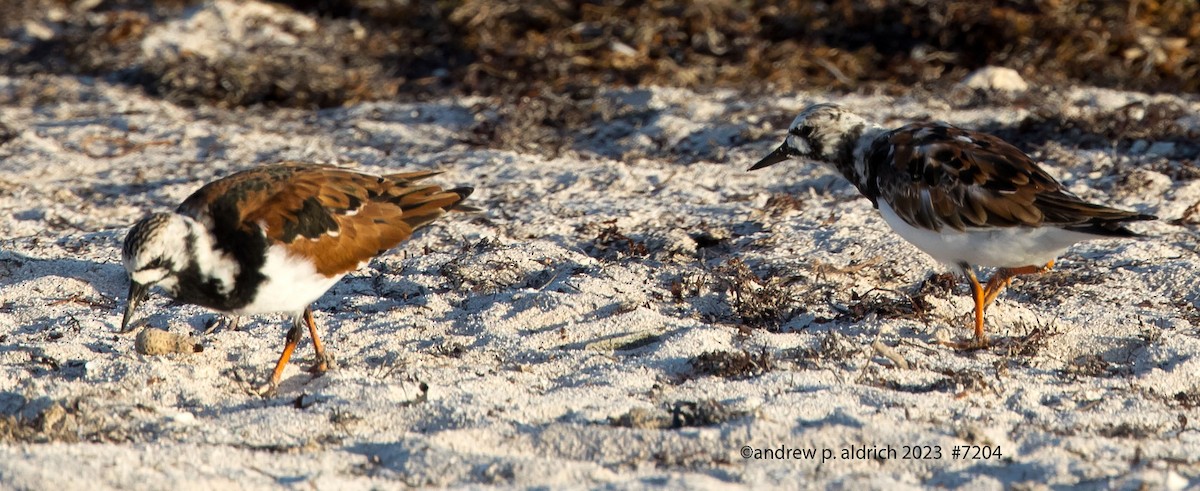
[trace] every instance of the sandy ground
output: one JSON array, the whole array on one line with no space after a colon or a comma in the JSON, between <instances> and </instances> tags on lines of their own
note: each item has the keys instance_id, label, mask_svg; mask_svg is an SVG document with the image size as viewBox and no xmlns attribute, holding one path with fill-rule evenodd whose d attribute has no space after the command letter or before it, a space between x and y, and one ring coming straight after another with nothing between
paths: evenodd
<instances>
[{"instance_id":1,"label":"sandy ground","mask_svg":"<svg viewBox=\"0 0 1200 491\"><path fill-rule=\"evenodd\" d=\"M1035 489L1085 487L1172 489L1200 485L1200 237L1195 218L1174 223L1200 201L1200 179L1171 172L1195 163L1152 141L1132 149L1079 150L1064 140L1033 149L1072 190L1087 198L1158 214L1163 220L1138 226L1150 239L1077 245L1050 275L1017 280L988 313L989 329L1008 346L960 353L936 342L967 337L970 301L962 282L932 275L941 267L895 236L854 188L816 165L797 162L750 174L743 169L775 146L792 115L821 94L749 99L671 89L618 90L604 93L615 114L554 159L470 145L472 127L494 111L486 99L407 104L379 103L325 111L234 112L183 108L84 77L29 79L0 79L0 121L14 137L0 148L0 483L18 489L368 488L407 485L785 487ZM287 159L334 163L369 171L440 169L442 184L475 185L478 214L449 216L338 284L314 305L337 369L316 379L304 371L313 354L305 340L274 398L253 395L281 350L286 323L278 316L243 319L241 329L198 336L214 314L155 294L141 310L151 326L198 338L202 352L149 357L134 351L135 335L116 333L127 284L118 251L127 227L147 212L169 209L205 182L241 169ZM855 96L836 100L890 124L928 116L971 127L1018 122L1022 108L954 110L933 101ZM1077 88L1060 94L1064 108L1101 114L1135 102L1173 98ZM771 460L761 449L815 449L816 455ZM853 451L891 446L897 455L862 455ZM1200 103L1178 100L1196 114Z\"/></svg>"}]
</instances>

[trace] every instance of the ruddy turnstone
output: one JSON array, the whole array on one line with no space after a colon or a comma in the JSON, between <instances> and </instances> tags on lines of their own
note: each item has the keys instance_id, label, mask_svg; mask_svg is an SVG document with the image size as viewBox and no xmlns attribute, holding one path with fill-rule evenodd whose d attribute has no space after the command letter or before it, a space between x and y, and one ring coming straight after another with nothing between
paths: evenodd
<instances>
[{"instance_id":1,"label":"ruddy turnstone","mask_svg":"<svg viewBox=\"0 0 1200 491\"><path fill-rule=\"evenodd\" d=\"M974 301L974 346L987 346L983 313L1015 275L1048 272L1057 257L1075 243L1091 239L1140 237L1124 226L1126 222L1157 219L1151 215L1089 203L1071 193L1020 150L997 137L940 123L914 123L889 131L833 104L816 104L805 109L794 120L782 145L748 169L756 170L796 157L818 160L836 169L860 191L880 212L887 224L900 236L940 262L959 267L971 285ZM974 273L974 266L999 268L983 287Z\"/></svg>"},{"instance_id":2,"label":"ruddy turnstone","mask_svg":"<svg viewBox=\"0 0 1200 491\"><path fill-rule=\"evenodd\" d=\"M268 390L277 384L306 326L312 338L316 355L315 372L327 371L330 361L319 338L310 305L347 273L366 265L371 259L410 237L414 231L452 210L475 210L460 203L474 190L469 187L447 189L419 182L439 172L419 171L378 176L331 166L289 162L239 172L205 185L185 200L173 213L153 213L132 226L123 245L123 263L131 279L121 330L127 332L134 311L155 284L179 301L199 305L227 314L238 315L285 312L294 316L283 351L271 375Z\"/></svg>"}]
</instances>

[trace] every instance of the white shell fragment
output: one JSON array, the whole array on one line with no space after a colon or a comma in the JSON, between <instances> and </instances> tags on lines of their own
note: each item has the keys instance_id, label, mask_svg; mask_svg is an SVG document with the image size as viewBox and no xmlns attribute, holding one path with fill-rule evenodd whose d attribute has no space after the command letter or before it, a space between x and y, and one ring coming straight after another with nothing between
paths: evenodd
<instances>
[{"instance_id":1,"label":"white shell fragment","mask_svg":"<svg viewBox=\"0 0 1200 491\"><path fill-rule=\"evenodd\" d=\"M1020 76L1018 72L1010 68L993 66L987 66L974 71L963 79L961 83L965 87L992 92L1023 92L1029 89L1028 83Z\"/></svg>"}]
</instances>

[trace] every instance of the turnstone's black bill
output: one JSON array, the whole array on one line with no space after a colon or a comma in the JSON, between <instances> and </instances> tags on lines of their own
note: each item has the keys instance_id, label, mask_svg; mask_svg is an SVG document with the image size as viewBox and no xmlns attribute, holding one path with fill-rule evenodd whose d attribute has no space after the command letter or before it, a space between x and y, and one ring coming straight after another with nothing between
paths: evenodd
<instances>
[{"instance_id":1,"label":"turnstone's black bill","mask_svg":"<svg viewBox=\"0 0 1200 491\"><path fill-rule=\"evenodd\" d=\"M474 211L461 203L473 190L469 187L447 189L419 182L438 172L422 171L377 176L331 166L299 163L282 163L239 172L203 186L171 213L154 213L138 222L129 232L123 245L123 263L131 278L129 294L121 325L125 332L137 307L155 284L177 300L235 315L283 312L295 316L283 351L271 375L269 387L275 387L306 326L312 336L316 357L315 372L328 370L329 362L315 326L310 305L347 273L367 264L371 259L410 237L414 231L449 211Z\"/></svg>"},{"instance_id":2,"label":"turnstone's black bill","mask_svg":"<svg viewBox=\"0 0 1200 491\"><path fill-rule=\"evenodd\" d=\"M1016 275L1045 272L1051 268L1055 259L1073 244L1088 239L1139 237L1124 226L1126 222L1157 219L1151 215L1086 202L1068 191L1024 153L1000 138L939 123L915 123L888 131L834 104L819 104L808 107L793 121L783 144L749 169L756 170L795 157L817 160L835 168L869 199L896 233L937 260L960 267L971 284L975 305L975 346L985 346L984 311ZM974 274L973 265L1000 268L983 287Z\"/></svg>"}]
</instances>

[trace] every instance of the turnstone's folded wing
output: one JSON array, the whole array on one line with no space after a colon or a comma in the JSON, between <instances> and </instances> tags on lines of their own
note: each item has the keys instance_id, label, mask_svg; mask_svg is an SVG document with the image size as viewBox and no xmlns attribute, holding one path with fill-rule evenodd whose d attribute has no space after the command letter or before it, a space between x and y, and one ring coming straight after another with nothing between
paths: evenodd
<instances>
[{"instance_id":1,"label":"turnstone's folded wing","mask_svg":"<svg viewBox=\"0 0 1200 491\"><path fill-rule=\"evenodd\" d=\"M417 229L453 209L471 209L458 204L473 191L469 188L444 189L435 185L419 184L420 180L439 173L435 171L423 171L377 176L331 166L298 164L269 166L241 172L203 187L182 203L177 211L207 222L214 234L264 234L270 242L284 244L291 254L311 260L319 272L330 276L347 272L405 240Z\"/></svg>"},{"instance_id":2,"label":"turnstone's folded wing","mask_svg":"<svg viewBox=\"0 0 1200 491\"><path fill-rule=\"evenodd\" d=\"M882 136L872 144L867 154L867 167L878 174L867 182L877 183L876 195L887 202L904 221L915 227L938 231L946 227L961 231L974 228L1052 225L1097 235L1130 236L1135 234L1121 226L1123 221L1151 219L1150 216L1089 203L1069 192L1019 149L996 137L939 123L915 123L900 128Z\"/></svg>"}]
</instances>

